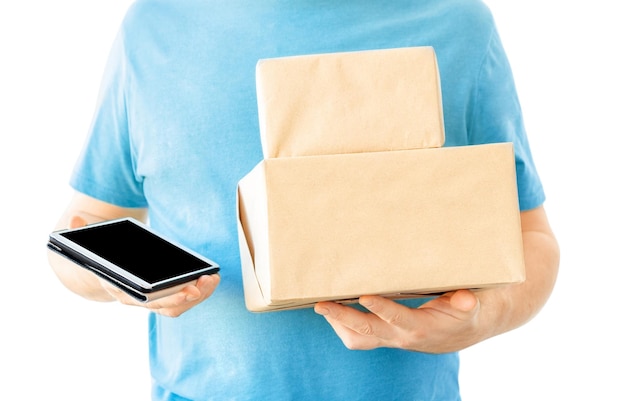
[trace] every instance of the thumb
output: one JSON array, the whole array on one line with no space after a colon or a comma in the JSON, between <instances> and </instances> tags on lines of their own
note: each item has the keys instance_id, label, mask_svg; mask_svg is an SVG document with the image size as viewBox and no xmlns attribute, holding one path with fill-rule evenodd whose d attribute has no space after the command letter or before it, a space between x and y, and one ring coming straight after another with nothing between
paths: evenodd
<instances>
[{"instance_id":1,"label":"thumb","mask_svg":"<svg viewBox=\"0 0 626 401\"><path fill-rule=\"evenodd\" d=\"M475 308L478 304L478 299L475 294L471 291L467 290L458 290L451 296L450 301L451 306L455 309L465 312L469 312Z\"/></svg>"},{"instance_id":2,"label":"thumb","mask_svg":"<svg viewBox=\"0 0 626 401\"><path fill-rule=\"evenodd\" d=\"M72 228L77 228L82 227L87 225L87 221L82 217L77 215L75 215L70 218L69 224L69 228L74 229Z\"/></svg>"}]
</instances>

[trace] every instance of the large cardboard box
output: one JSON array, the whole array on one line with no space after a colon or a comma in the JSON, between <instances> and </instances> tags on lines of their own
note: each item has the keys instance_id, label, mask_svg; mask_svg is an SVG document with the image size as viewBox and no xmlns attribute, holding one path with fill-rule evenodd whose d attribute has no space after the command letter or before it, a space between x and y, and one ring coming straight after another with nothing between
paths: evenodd
<instances>
[{"instance_id":1,"label":"large cardboard box","mask_svg":"<svg viewBox=\"0 0 626 401\"><path fill-rule=\"evenodd\" d=\"M439 78L433 48L423 47L281 58L260 61L257 67L259 114L265 159L240 181L238 189L239 238L246 305L252 312L308 307L321 300L349 302L363 294L378 294L398 299L430 295L460 288L482 289L525 280L513 147L508 143L442 148L444 135Z\"/></svg>"}]
</instances>

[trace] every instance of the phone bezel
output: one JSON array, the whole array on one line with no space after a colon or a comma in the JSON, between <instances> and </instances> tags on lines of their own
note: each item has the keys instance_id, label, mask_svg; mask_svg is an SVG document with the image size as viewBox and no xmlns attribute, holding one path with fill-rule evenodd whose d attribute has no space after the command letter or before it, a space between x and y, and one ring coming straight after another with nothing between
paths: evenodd
<instances>
[{"instance_id":1,"label":"phone bezel","mask_svg":"<svg viewBox=\"0 0 626 401\"><path fill-rule=\"evenodd\" d=\"M53 231L49 236L48 248L64 256L83 267L88 269L117 285L122 289L147 294L178 285L183 282L187 282L206 274L214 274L218 272L220 267L217 263L184 246L164 237L145 224L133 218L127 217L91 224L83 227ZM130 222L148 233L156 236L205 263L204 267L163 280L151 283L147 281L118 265L85 248L63 235L68 232L82 230L119 223L123 221Z\"/></svg>"}]
</instances>

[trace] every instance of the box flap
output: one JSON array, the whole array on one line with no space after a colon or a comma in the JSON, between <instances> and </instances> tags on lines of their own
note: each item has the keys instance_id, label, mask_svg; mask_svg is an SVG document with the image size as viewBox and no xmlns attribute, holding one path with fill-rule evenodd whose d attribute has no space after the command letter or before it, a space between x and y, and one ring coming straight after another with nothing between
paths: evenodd
<instances>
[{"instance_id":1,"label":"box flap","mask_svg":"<svg viewBox=\"0 0 626 401\"><path fill-rule=\"evenodd\" d=\"M353 153L440 147L445 143L440 85L436 57L432 47L411 47L405 48L286 57L260 60L257 65L257 92L261 138L265 158Z\"/></svg>"}]
</instances>

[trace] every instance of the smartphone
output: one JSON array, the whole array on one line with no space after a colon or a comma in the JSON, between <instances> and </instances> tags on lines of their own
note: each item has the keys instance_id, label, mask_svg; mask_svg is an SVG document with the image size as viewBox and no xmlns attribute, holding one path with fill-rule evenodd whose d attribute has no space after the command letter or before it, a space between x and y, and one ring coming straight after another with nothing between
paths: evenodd
<instances>
[{"instance_id":1,"label":"smartphone","mask_svg":"<svg viewBox=\"0 0 626 401\"><path fill-rule=\"evenodd\" d=\"M78 228L54 231L49 235L48 248L62 255L110 282L140 301L145 302L175 293L202 275L213 274L219 272L219 264L158 234L145 224L133 218L122 218L93 224Z\"/></svg>"}]
</instances>

